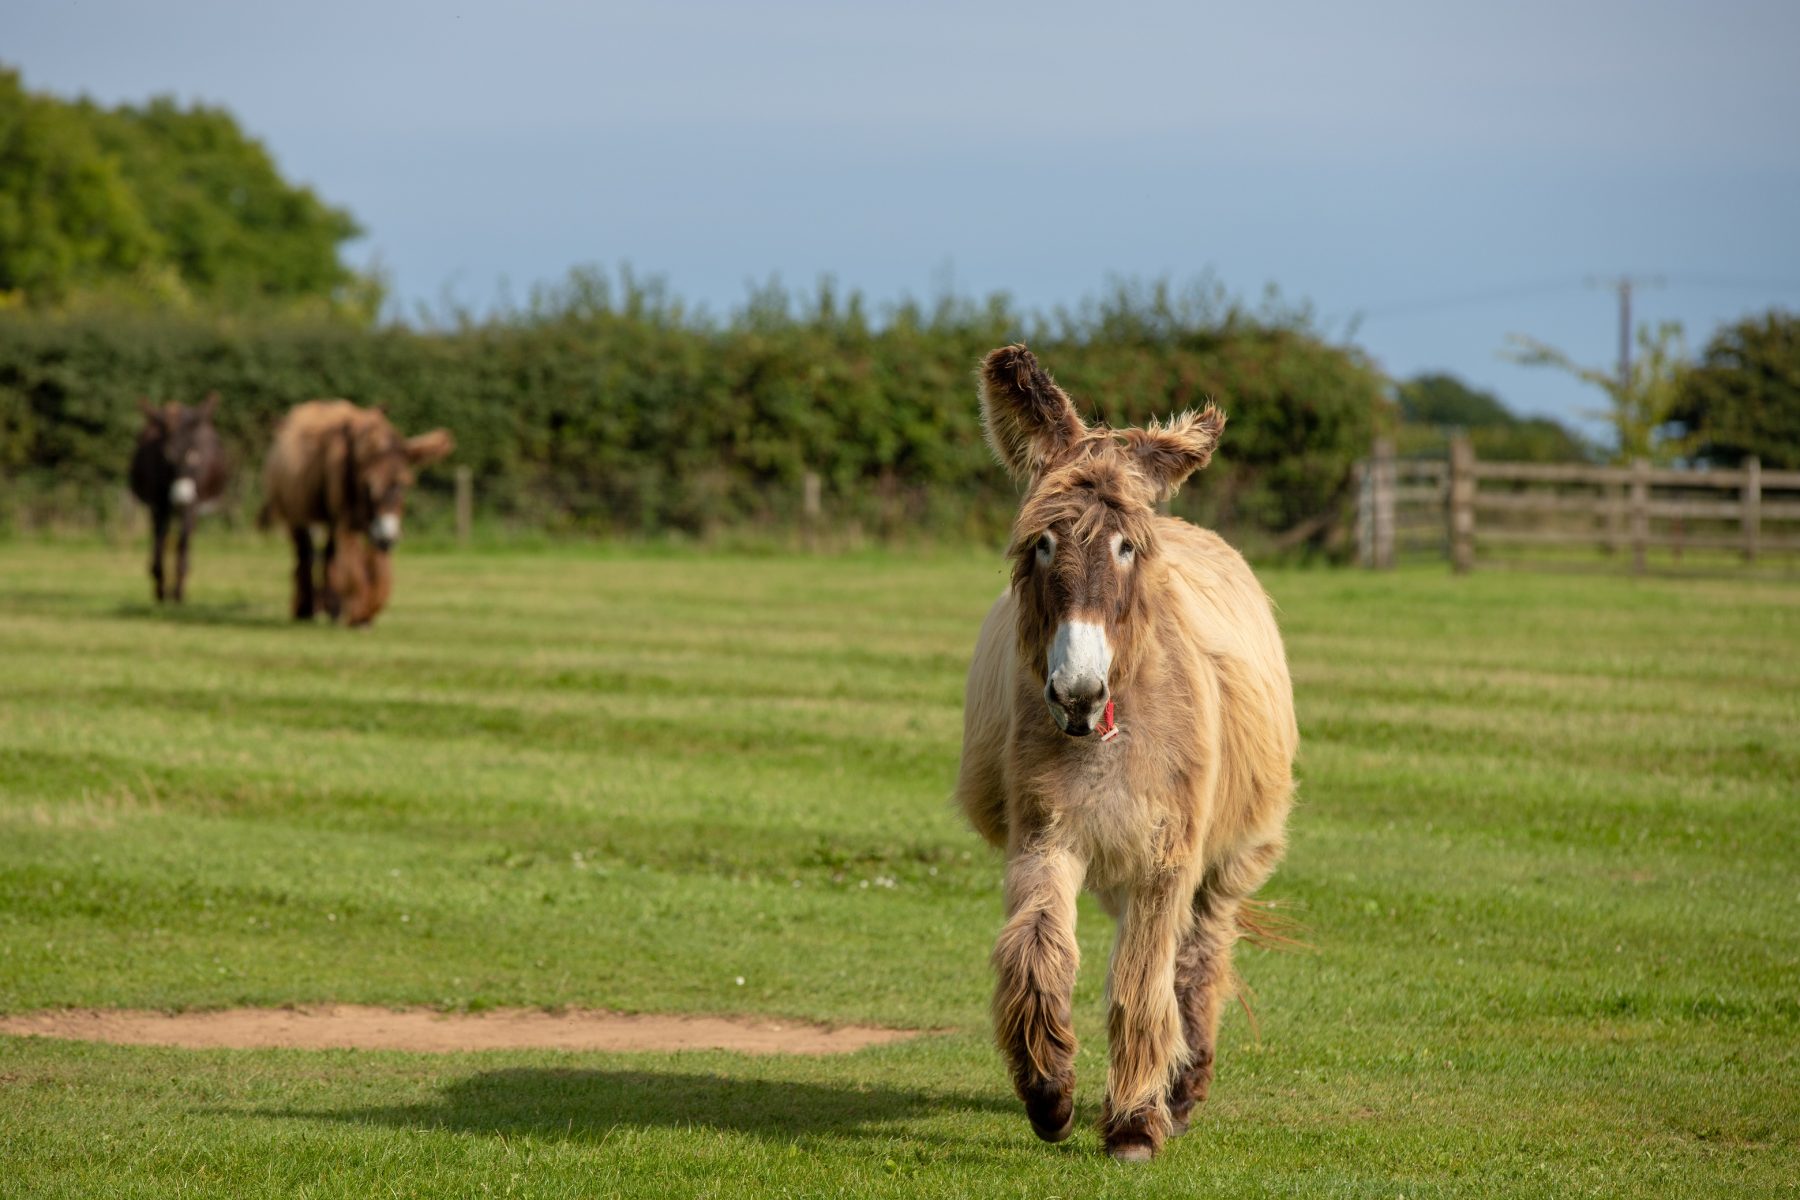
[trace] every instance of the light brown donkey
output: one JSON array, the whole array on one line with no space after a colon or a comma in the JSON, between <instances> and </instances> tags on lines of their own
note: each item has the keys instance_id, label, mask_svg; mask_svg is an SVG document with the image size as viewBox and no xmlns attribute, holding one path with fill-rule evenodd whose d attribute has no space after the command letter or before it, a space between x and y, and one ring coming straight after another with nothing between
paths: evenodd
<instances>
[{"instance_id":1,"label":"light brown donkey","mask_svg":"<svg viewBox=\"0 0 1800 1200\"><path fill-rule=\"evenodd\" d=\"M1108 982L1110 1062L1101 1128L1107 1151L1118 1159L1151 1159L1207 1095L1220 1007L1234 989L1230 958L1243 904L1282 857L1298 738L1288 669L1269 601L1241 556L1216 535L1154 510L1213 454L1226 420L1214 407L1140 430L1089 427L1027 348L1019 344L990 352L979 373L986 438L1006 468L1029 489L1012 531L1012 581L984 622L968 678L958 800L978 832L1006 852L1005 924L994 950L996 1036L1035 1132L1057 1142L1072 1131L1075 1047L1070 1000L1079 957L1075 931L1077 892L1087 886L1119 923Z\"/></svg>"},{"instance_id":2,"label":"light brown donkey","mask_svg":"<svg viewBox=\"0 0 1800 1200\"><path fill-rule=\"evenodd\" d=\"M288 526L296 554L293 616L308 621L321 606L329 616L355 626L368 625L384 607L391 591L391 551L400 535L403 506L416 470L444 458L455 448L452 435L441 429L404 439L379 408L363 409L345 400L314 400L294 407L277 427L264 469L265 503L259 523ZM322 585L316 581L311 525L323 525L328 530Z\"/></svg>"}]
</instances>

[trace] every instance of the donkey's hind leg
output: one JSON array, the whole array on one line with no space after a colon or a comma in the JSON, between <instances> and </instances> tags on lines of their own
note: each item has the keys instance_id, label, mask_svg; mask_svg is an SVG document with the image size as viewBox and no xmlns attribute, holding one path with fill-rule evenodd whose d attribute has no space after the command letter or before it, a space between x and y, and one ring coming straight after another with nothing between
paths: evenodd
<instances>
[{"instance_id":1,"label":"donkey's hind leg","mask_svg":"<svg viewBox=\"0 0 1800 1200\"><path fill-rule=\"evenodd\" d=\"M1175 1077L1170 1088L1169 1106L1173 1137L1186 1132L1195 1106L1206 1099L1212 1078L1216 1036L1221 1007L1231 992L1231 949L1236 937L1235 921L1240 901L1215 895L1202 887L1194 896L1194 924L1177 953L1175 990L1189 1057Z\"/></svg>"},{"instance_id":2,"label":"donkey's hind leg","mask_svg":"<svg viewBox=\"0 0 1800 1200\"><path fill-rule=\"evenodd\" d=\"M1007 922L991 956L998 977L993 1008L997 1040L1035 1133L1045 1141L1060 1142L1072 1132L1076 1041L1072 1025L1071 997L1080 956L1075 934L1076 898L1085 872L1083 864L1066 850L1028 849L1016 853L1008 865L1006 879Z\"/></svg>"},{"instance_id":3,"label":"donkey's hind leg","mask_svg":"<svg viewBox=\"0 0 1800 1200\"><path fill-rule=\"evenodd\" d=\"M1232 994L1235 977L1231 965L1232 949L1239 934L1238 921L1243 900L1264 882L1281 856L1280 842L1262 844L1210 870L1193 896L1193 924L1176 955L1175 991L1189 1055L1171 1084L1169 1104L1174 1135L1185 1133L1195 1107L1206 1100L1213 1074L1217 1028L1222 1008Z\"/></svg>"}]
</instances>

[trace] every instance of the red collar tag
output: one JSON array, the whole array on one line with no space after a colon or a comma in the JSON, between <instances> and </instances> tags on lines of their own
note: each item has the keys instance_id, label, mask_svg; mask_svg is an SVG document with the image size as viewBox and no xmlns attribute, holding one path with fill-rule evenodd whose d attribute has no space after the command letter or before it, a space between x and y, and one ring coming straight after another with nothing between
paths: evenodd
<instances>
[{"instance_id":1,"label":"red collar tag","mask_svg":"<svg viewBox=\"0 0 1800 1200\"><path fill-rule=\"evenodd\" d=\"M1109 742L1117 736L1118 730L1114 715L1114 702L1109 699L1105 708L1102 721L1096 728L1102 742Z\"/></svg>"}]
</instances>

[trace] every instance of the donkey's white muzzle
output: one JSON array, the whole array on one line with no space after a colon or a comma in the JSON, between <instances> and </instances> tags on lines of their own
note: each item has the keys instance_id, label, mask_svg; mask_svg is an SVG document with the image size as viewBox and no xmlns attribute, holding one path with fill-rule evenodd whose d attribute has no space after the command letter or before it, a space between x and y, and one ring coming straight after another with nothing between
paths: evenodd
<instances>
[{"instance_id":1,"label":"donkey's white muzzle","mask_svg":"<svg viewBox=\"0 0 1800 1200\"><path fill-rule=\"evenodd\" d=\"M170 502L177 507L184 508L193 504L197 498L197 486L192 478L183 477L175 480L170 488Z\"/></svg>"},{"instance_id":2,"label":"donkey's white muzzle","mask_svg":"<svg viewBox=\"0 0 1800 1200\"><path fill-rule=\"evenodd\" d=\"M1104 626L1087 621L1067 621L1058 628L1048 653L1045 698L1052 717L1062 731L1072 736L1087 736L1101 720L1109 695L1108 683L1112 654Z\"/></svg>"},{"instance_id":3,"label":"donkey's white muzzle","mask_svg":"<svg viewBox=\"0 0 1800 1200\"><path fill-rule=\"evenodd\" d=\"M401 519L396 513L380 513L374 520L370 529L370 535L377 547L384 550L393 546L399 539L401 531Z\"/></svg>"}]
</instances>

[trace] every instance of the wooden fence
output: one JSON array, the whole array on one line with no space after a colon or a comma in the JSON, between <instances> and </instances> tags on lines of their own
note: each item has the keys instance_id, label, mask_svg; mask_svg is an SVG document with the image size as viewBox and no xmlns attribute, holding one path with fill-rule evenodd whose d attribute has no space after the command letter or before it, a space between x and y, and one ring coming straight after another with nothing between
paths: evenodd
<instances>
[{"instance_id":1,"label":"wooden fence","mask_svg":"<svg viewBox=\"0 0 1800 1200\"><path fill-rule=\"evenodd\" d=\"M1370 458L1358 466L1357 542L1361 564L1382 569L1406 552L1431 551L1447 557L1458 573L1471 570L1483 553L1503 548L1588 548L1629 557L1632 571L1644 572L1650 550L1666 550L1677 561L1688 551L1725 550L1752 562L1767 554L1800 554L1800 471L1765 471L1754 457L1733 469L1657 469L1642 458L1620 468L1579 464L1478 461L1466 437L1452 438L1448 460L1396 459L1391 442L1378 438Z\"/></svg>"}]
</instances>

